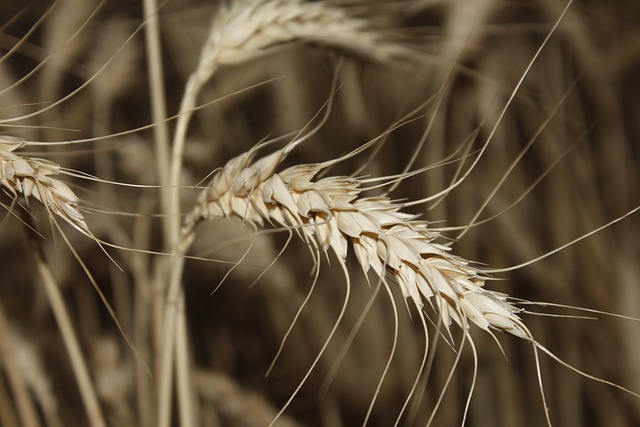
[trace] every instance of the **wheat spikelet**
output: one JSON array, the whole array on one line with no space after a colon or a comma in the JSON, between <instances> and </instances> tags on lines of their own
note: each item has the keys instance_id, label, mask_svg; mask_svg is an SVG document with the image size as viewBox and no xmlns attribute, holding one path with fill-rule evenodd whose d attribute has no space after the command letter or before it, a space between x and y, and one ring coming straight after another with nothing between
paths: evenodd
<instances>
[{"instance_id":1,"label":"wheat spikelet","mask_svg":"<svg viewBox=\"0 0 640 427\"><path fill-rule=\"evenodd\" d=\"M349 175L312 180L326 166L322 164L297 165L276 173L276 169L286 155L286 148L253 162L254 150L250 151L231 160L213 178L191 214L187 216L183 234L188 235L199 220L236 217L253 226L263 226L265 221L296 229L306 241L326 251L331 248L342 263L346 259L350 243L365 273L371 269L386 283L386 273L391 274L400 287L405 298L410 298L420 310L427 301L438 313L447 328L454 322L466 329L470 321L486 331L501 330L530 341L531 335L517 315L520 310L508 302L506 295L484 289L484 284L487 278L467 261L449 253L449 248L439 243L440 233L428 227L428 223L400 210L402 206L385 197L361 197L364 182Z\"/></svg>"},{"instance_id":2,"label":"wheat spikelet","mask_svg":"<svg viewBox=\"0 0 640 427\"><path fill-rule=\"evenodd\" d=\"M15 199L19 195L23 195L28 205L29 198L32 197L45 206L49 213L56 215L86 235L91 234L79 209L79 199L75 194L66 184L52 176L61 173L61 166L48 160L32 158L24 155L17 155L14 151L26 145L23 139L0 135L0 183L4 191Z\"/></svg>"}]
</instances>

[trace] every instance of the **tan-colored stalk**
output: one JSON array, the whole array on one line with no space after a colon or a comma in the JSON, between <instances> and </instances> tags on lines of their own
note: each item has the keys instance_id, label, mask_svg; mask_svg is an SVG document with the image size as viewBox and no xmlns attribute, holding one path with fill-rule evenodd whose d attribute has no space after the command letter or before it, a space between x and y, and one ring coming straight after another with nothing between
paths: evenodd
<instances>
[{"instance_id":1,"label":"tan-colored stalk","mask_svg":"<svg viewBox=\"0 0 640 427\"><path fill-rule=\"evenodd\" d=\"M44 259L39 242L32 237L31 241L37 269L45 289L49 303L59 327L80 392L81 396L91 427L106 427L107 424L103 415L93 382L84 358L77 336L60 290L48 265Z\"/></svg>"}]
</instances>

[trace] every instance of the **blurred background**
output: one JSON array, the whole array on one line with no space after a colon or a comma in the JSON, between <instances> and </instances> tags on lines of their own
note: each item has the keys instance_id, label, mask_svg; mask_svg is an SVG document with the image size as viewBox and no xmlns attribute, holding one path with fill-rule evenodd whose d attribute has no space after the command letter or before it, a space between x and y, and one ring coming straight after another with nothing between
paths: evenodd
<instances>
[{"instance_id":1,"label":"blurred background","mask_svg":"<svg viewBox=\"0 0 640 427\"><path fill-rule=\"evenodd\" d=\"M279 136L303 128L332 96L335 76L339 84L327 123L287 160L287 165L333 159L402 123L371 151L334 167L329 173L380 176L401 173L415 154L414 170L452 157L454 161L405 180L391 193L394 199L419 199L440 192L466 168L489 137L488 147L464 183L436 201L410 209L438 227L463 227L475 220L492 219L470 228L462 237L452 230L453 253L495 269L527 262L601 226L640 204L639 178L640 144L640 4L634 0L573 2L528 72L529 64L567 5L557 0L511 1L488 0L336 1L326 2L368 22L371 30L412 53L408 58L380 62L311 44L291 43L255 61L221 69L198 98L202 104L219 99L196 112L188 134L183 183L195 186L224 163L269 136ZM157 186L152 129L134 130L152 123L141 4L129 1L60 0L56 2L4 0L0 6L0 133L37 141L57 142L126 133L75 145L30 146L24 152L109 181ZM186 307L196 400L203 426L267 426L305 375L335 324L345 297L346 282L337 263L323 260L318 283L296 322L269 377L264 375L312 285L313 261L304 243L282 231L257 237L239 221L206 222L198 228L192 255L212 260L188 260L185 270ZM350 254L352 289L345 316L319 363L277 426L360 426L392 350L397 306L398 343L368 424L386 427L395 423L416 380L426 343L418 317L408 311L397 288L393 299L369 283ZM37 275L24 233L8 194L3 194L0 233L0 426L22 426L18 401L6 360L13 359L43 426L80 426L88 423L67 355ZM496 339L474 327L471 334L477 349L478 372L474 378L474 356L467 342L453 373L456 351L431 328L429 344L434 356L427 377L423 375L398 425L425 426L447 384L432 426L461 425L470 388L476 383L466 419L466 426L546 426L532 345L501 333ZM636 214L554 255L489 281L486 286L522 300L586 308L640 318L640 217ZM154 426L155 382L135 358L85 274L57 233L52 231L43 209L34 208L48 258L71 314L107 420L113 426ZM572 367L640 393L640 328L638 322L561 307L525 305L526 310L547 315L523 314L524 321L538 341ZM64 231L94 277L144 360L154 368L158 339L153 316L155 255L109 248L121 272L95 243L71 229ZM162 252L157 188L130 188L69 177L96 237L123 247ZM541 353L539 363L553 426L640 426L640 398L584 377ZM177 112L187 76L195 68L217 1L168 0L159 9L166 98L170 116ZM199 190L184 188L183 206L193 205ZM500 115L523 75L522 83L501 120ZM212 293L233 264L239 263L216 293ZM71 94L69 98L42 113L29 115ZM462 336L453 332L454 348Z\"/></svg>"}]
</instances>

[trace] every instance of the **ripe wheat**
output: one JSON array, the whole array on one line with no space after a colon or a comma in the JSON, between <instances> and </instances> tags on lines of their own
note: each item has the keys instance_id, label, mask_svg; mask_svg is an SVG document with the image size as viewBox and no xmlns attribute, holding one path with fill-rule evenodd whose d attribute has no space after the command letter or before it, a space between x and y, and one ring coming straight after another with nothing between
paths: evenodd
<instances>
[{"instance_id":1,"label":"ripe wheat","mask_svg":"<svg viewBox=\"0 0 640 427\"><path fill-rule=\"evenodd\" d=\"M490 289L492 276L533 263L546 270L532 281L541 292L551 281L573 283L565 264L549 274L547 264L538 261L636 212L640 207L596 229L606 212L599 186L616 189L612 199L623 200L620 182L591 180L595 166L576 149L566 182L533 191L531 171L560 161L563 143L580 138L568 128L586 129L593 124L592 116L564 99L566 83L584 68L587 89L572 86L582 101L592 98L614 131L618 100L605 79L612 69L598 67L597 79L581 57L606 57L591 43L587 15L567 2L536 2L516 6L537 17L560 16L549 32L544 22L510 21L510 7L497 1L352 2L299 0L224 0L215 2L212 19L182 18L193 3L145 1L145 20L134 33L107 24L126 19L80 1L58 1L23 33L20 15L1 25L5 44L18 40L0 62L0 93L4 115L35 107L37 112L14 116L0 124L24 123L6 131L27 139L0 135L0 186L4 193L5 225L16 217L32 228L30 203L40 203L56 226L63 221L111 252L126 271L98 268L99 257L57 228L87 277L76 278L67 264L47 262L59 241L29 235L39 278L22 264L7 261L3 269L0 306L0 352L6 355L19 342L1 327L24 322L39 333L25 334L47 361L67 357L73 369L48 370L49 362L27 373L10 358L0 368L0 425L94 425L186 426L228 424L352 424L370 406L362 424L394 425L447 425L470 424L521 425L543 413L551 426L547 405L530 409L528 390L518 352L503 349L511 364L482 364L496 331L521 339L499 340L508 346L523 342L532 348L543 402L542 376L556 376L537 354L546 353L564 369L636 394L599 378L614 376L595 350L587 368L556 344L575 334L571 322L559 322L558 340L552 340L526 308L533 304ZM325 94L329 56L322 57L319 50L338 51L365 61L345 61L335 75L343 87L333 95L337 120L323 118L323 132L341 135L314 146L328 162L308 164L316 153L298 152L295 166L284 165L285 158L305 137L262 157L275 142L264 143L228 161L213 176L195 204L186 204L193 177L222 163L214 160L227 137L236 146L253 143L266 133L283 134L301 124ZM209 293L212 274L198 274L219 260L194 265L195 241L227 250L219 263L230 263L241 285L224 290L233 298L257 265L265 305L242 311L218 294L200 305L201 293ZM104 135L118 144L89 146L90 156L74 152L78 173L20 151L38 139L68 144L66 129L91 132L80 141L96 143ZM268 226L289 234L281 249L253 244L242 256L231 249L237 229L220 236L214 224L200 223L219 219L237 220L255 230L254 239ZM453 229L490 231L497 222L498 233L490 234L495 253L517 247L523 252L497 260L494 253L456 257L446 234ZM399 181L428 169L412 170L449 156L451 146L469 131L474 135L456 154L461 158L452 176L448 165L432 171L406 204L390 198ZM607 136L601 170L615 170L636 203L635 175L630 173L636 146ZM636 350L630 329L614 327L599 322L612 346L589 330L590 345L616 349L615 368L631 373ZM617 285L602 292L633 306L636 271L627 272L627 289L612 274L604 278L578 267L582 294L600 295L603 281ZM211 93L221 95L242 88L256 103L244 109L215 100L215 113L197 106L201 91L221 68L234 66L234 74L221 74ZM438 96L424 110L429 122L404 134L378 133L393 115L425 101L436 86ZM376 144L366 165L352 176L330 176L330 168L351 156L336 157L346 147L360 153L374 144L356 146L361 137L390 136L389 144ZM549 407L562 408L563 425L577 425L586 391L560 376L554 384L579 391L573 394L554 389ZM43 286L64 340L57 347L45 316L21 315L38 310L23 277ZM554 202L534 207L541 224L502 213L501 203L516 194L521 201L528 193ZM342 268L346 291L341 308L335 306L337 288L326 282L317 287L323 255ZM287 248L296 233L317 266L306 298L307 272L297 270ZM133 48L123 57L144 24L152 85L150 94L138 92L145 82ZM461 227L440 228L408 210L441 196L450 209L430 215ZM87 225L77 196L60 175L88 178L94 172L82 194L84 206L95 206L93 236ZM123 160L150 154L147 138L118 138L153 127L157 168ZM610 252L619 270L633 264L632 245L612 232L611 246L630 246ZM158 111L148 126L143 117L121 113L121 100L142 111L148 107L147 94ZM523 138L532 137L521 155L548 132L550 136L525 164L513 155ZM588 410L605 418L632 406L613 399ZM397 44L372 20L389 10L384 19L413 46ZM326 398L316 399L313 370L324 362L333 363L321 389ZM256 381L274 350L281 364L265 382ZM285 77L265 91L249 93L257 78ZM483 232L460 243L484 253L488 245ZM587 234L565 243L586 228L564 229L578 217L588 213ZM351 281L357 275L376 285L370 289L352 292ZM69 378L75 378L85 408L68 396ZM507 414L486 415L484 399L499 403ZM127 192L96 196L102 185L127 186ZM97 54L105 37L118 47L118 54ZM15 233L3 233L3 255L13 251ZM454 349L453 360L433 344L441 337ZM590 195L572 207L571 185ZM476 382L483 390L476 409L470 402ZM625 305L612 303L602 310L635 313ZM131 348L119 348L111 333L121 333ZM402 294L409 315L397 311L395 297ZM190 128L189 121L198 109L204 126ZM411 72L395 66L397 59L412 59ZM469 259L511 266L492 270ZM194 34L202 35L203 48L192 52ZM375 295L384 287L390 299L379 305ZM88 277L102 301L82 287ZM97 348L93 364L86 364L86 349ZM168 140L168 125L176 118L172 148ZM490 171L509 170L496 185ZM243 321L226 321L226 305ZM447 406L442 398L447 388L457 394ZM539 243L539 229L549 230L549 242ZM243 345L236 338L250 344L251 360L247 363ZM173 88L186 83L179 105ZM27 59L37 62L33 70L22 76ZM553 300L562 291L551 286L553 293L536 297ZM572 303L589 307L595 300L575 298ZM279 350L265 340L284 336ZM255 317L265 330L244 327ZM485 141L477 157L471 151L480 138ZM462 350L472 344L473 367ZM601 157L595 143L585 157ZM173 55L174 67L167 67L162 55ZM411 143L415 151L408 165L404 160ZM522 176L509 175L514 166L523 166ZM283 350L285 341L296 353L293 359ZM382 154L394 143L394 160ZM479 221L484 209L499 213ZM161 234L155 234L158 218L165 223ZM508 176L511 187L496 196ZM13 278L22 286L14 299ZM330 344L345 344L337 356ZM352 333L342 341L341 334L353 324ZM118 328L105 322L107 311ZM364 169L375 178L358 177ZM492 99L502 112L495 116ZM527 290L516 295L533 299ZM464 410L455 400L466 398ZM265 58L277 52L277 62Z\"/></svg>"},{"instance_id":2,"label":"ripe wheat","mask_svg":"<svg viewBox=\"0 0 640 427\"><path fill-rule=\"evenodd\" d=\"M309 244L317 244L324 252L331 248L341 262L345 262L350 242L361 266L366 274L371 268L383 282L387 271L393 276L400 287L405 298L410 298L421 311L426 300L439 313L445 326L450 327L452 320L466 329L469 320L486 331L493 329L504 331L525 339L531 339L531 335L517 315L520 310L508 302L505 295L484 289L486 277L469 262L450 253L448 247L438 243L440 234L414 215L402 212L402 206L385 197L361 197L362 183L359 179L347 176L312 179L327 166L320 164L297 165L275 173L285 156L285 148L254 162L252 150L229 161L213 178L201 195L195 209L187 218L182 234L189 235L199 220L236 217L251 225L262 226L269 222L296 229Z\"/></svg>"},{"instance_id":3,"label":"ripe wheat","mask_svg":"<svg viewBox=\"0 0 640 427\"><path fill-rule=\"evenodd\" d=\"M61 166L48 160L33 158L23 155L16 154L15 151L25 145L25 141L18 138L6 136L0 136L0 182L4 190L14 199L19 195L23 195L27 204L31 196L44 206L48 212L61 218L84 234L90 236L89 230L80 211L78 198L68 185L53 176L61 173Z\"/></svg>"},{"instance_id":4,"label":"ripe wheat","mask_svg":"<svg viewBox=\"0 0 640 427\"><path fill-rule=\"evenodd\" d=\"M380 33L370 30L368 21L348 15L342 8L337 8L323 2L309 2L298 0L241 0L223 4L215 15L211 24L209 35L202 50L201 63L211 65L215 63L222 65L238 64L267 54L284 43L297 40L316 43L323 46L347 50L375 60L384 61L406 52L398 46L386 42Z\"/></svg>"}]
</instances>

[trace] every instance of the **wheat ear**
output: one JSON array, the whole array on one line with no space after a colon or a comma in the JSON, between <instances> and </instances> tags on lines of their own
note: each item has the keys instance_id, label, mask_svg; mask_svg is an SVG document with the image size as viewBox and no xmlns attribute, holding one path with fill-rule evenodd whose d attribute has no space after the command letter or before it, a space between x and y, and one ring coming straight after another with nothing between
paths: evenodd
<instances>
[{"instance_id":1,"label":"wheat ear","mask_svg":"<svg viewBox=\"0 0 640 427\"><path fill-rule=\"evenodd\" d=\"M332 6L324 2L310 2L299 0L237 0L222 5L213 19L209 36L203 51L209 61L215 61L221 64L234 64L246 61L270 52L272 48L286 42L301 40L350 51L368 58L381 61L406 53L400 47L385 42L378 32L370 31L368 21L348 15L343 8Z\"/></svg>"},{"instance_id":2,"label":"wheat ear","mask_svg":"<svg viewBox=\"0 0 640 427\"><path fill-rule=\"evenodd\" d=\"M199 220L236 217L253 226L264 226L266 222L297 229L304 239L326 251L331 248L342 263L346 259L349 245L353 247L357 260L365 272L372 270L382 279L391 274L400 287L404 297L413 301L422 310L426 301L438 312L447 328L454 322L461 326L468 324L467 319L486 331L499 330L529 340L530 334L517 315L520 310L507 301L507 295L483 288L487 277L469 262L450 253L449 247L439 243L440 233L414 215L400 211L402 206L385 197L362 197L364 181L348 176L313 179L327 164L311 164L294 166L277 173L275 171L284 157L285 148L254 162L252 150L231 160L214 177L202 194L192 213L187 216L183 234L190 234Z\"/></svg>"},{"instance_id":3,"label":"wheat ear","mask_svg":"<svg viewBox=\"0 0 640 427\"><path fill-rule=\"evenodd\" d=\"M48 212L61 218L87 236L92 236L82 214L79 209L79 199L71 189L63 182L52 176L60 174L62 170L61 166L48 160L33 158L23 155L16 154L15 151L25 145L25 140L8 136L0 135L0 184L5 192L9 193L14 199L20 195L24 196L27 205L31 196L44 206Z\"/></svg>"},{"instance_id":4,"label":"wheat ear","mask_svg":"<svg viewBox=\"0 0 640 427\"><path fill-rule=\"evenodd\" d=\"M522 310L510 303L504 294L485 289L484 284L488 277L466 260L451 254L450 247L440 244L441 234L415 215L403 212L402 206L386 197L363 197L365 181L349 176L341 176L315 179L319 173L337 161L293 166L280 172L276 171L296 141L286 147L255 161L256 148L230 160L212 179L200 196L197 204L186 218L182 233L184 243L192 240L195 227L201 220L235 217L254 227L261 227L269 223L296 230L307 244L325 252L332 249L346 273L346 259L350 245L366 275L372 269L388 289L388 276L392 277L399 286L405 299L411 300L423 317L425 303L430 305L441 319L437 322L448 330L455 321L463 330L466 339L470 322L493 335L493 329L506 332L536 344L527 328L517 314ZM300 388L300 384L278 415L282 414Z\"/></svg>"}]
</instances>

